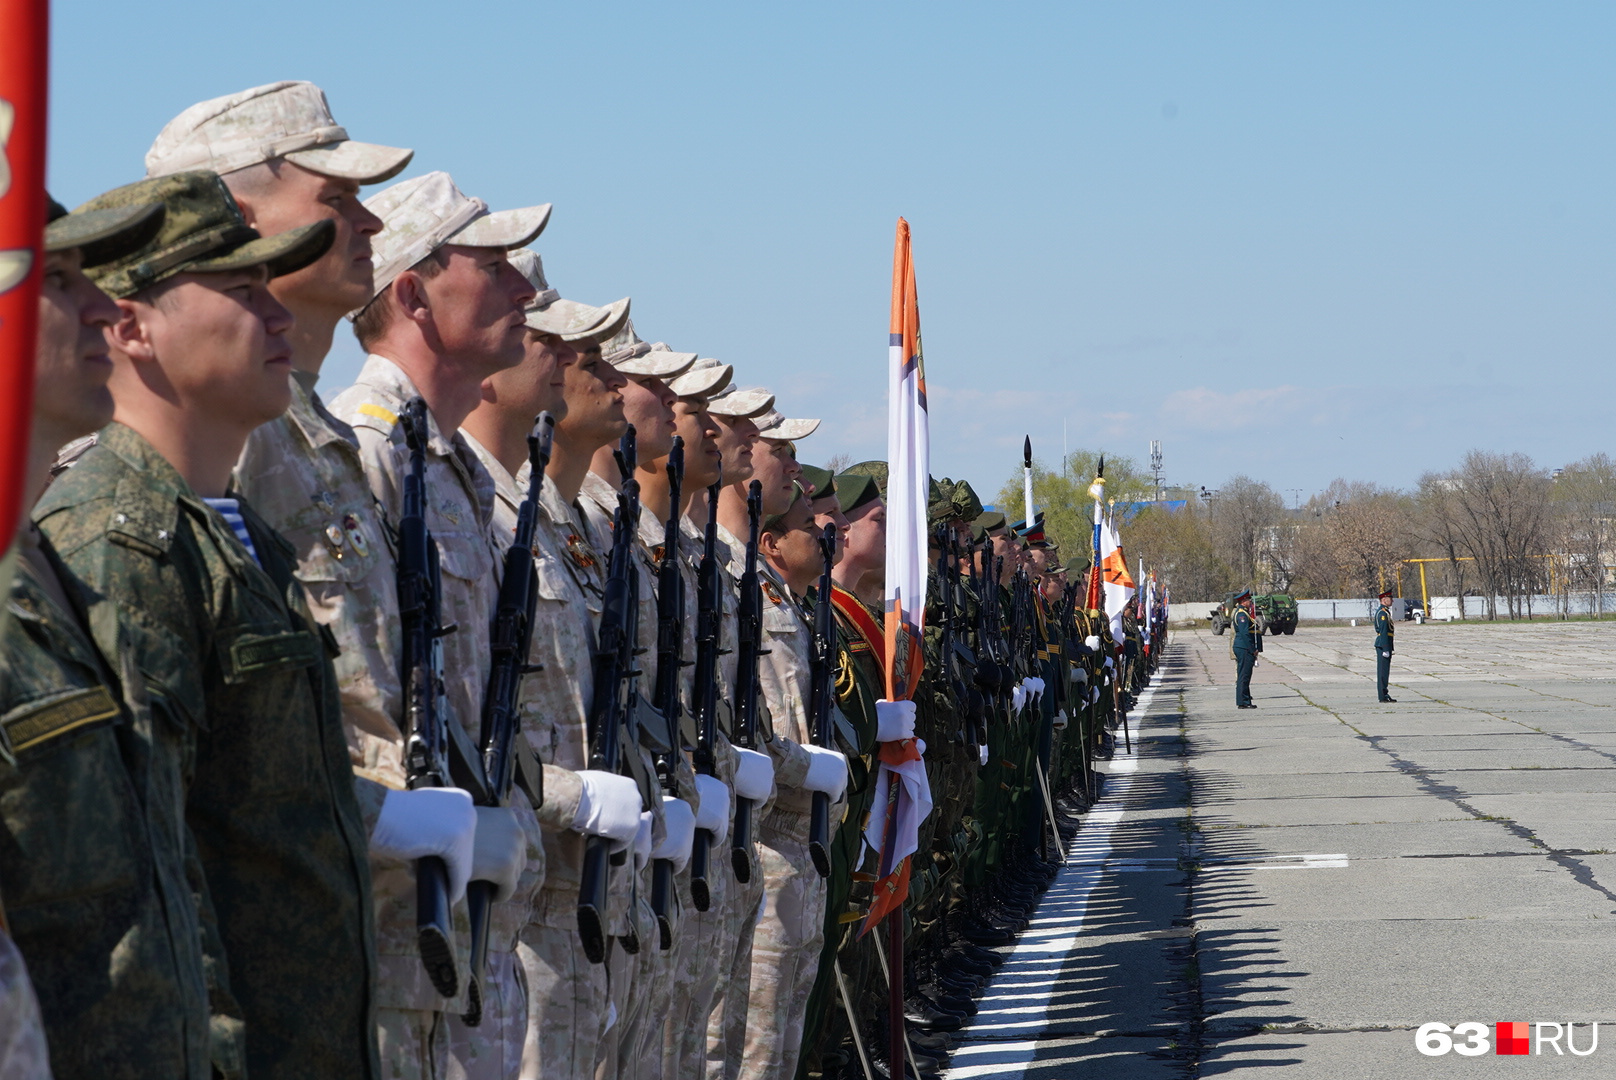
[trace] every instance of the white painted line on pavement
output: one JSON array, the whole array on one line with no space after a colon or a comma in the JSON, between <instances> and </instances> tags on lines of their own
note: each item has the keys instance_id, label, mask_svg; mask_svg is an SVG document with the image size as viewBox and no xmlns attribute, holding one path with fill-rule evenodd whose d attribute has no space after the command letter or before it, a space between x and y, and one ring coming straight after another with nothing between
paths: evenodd
<instances>
[{"instance_id":1,"label":"white painted line on pavement","mask_svg":"<svg viewBox=\"0 0 1616 1080\"><path fill-rule=\"evenodd\" d=\"M1050 964L1074 951L1082 931L1091 893L1111 866L1112 834L1124 817L1139 765L1138 754L1142 745L1142 724L1155 695L1154 683L1141 694L1132 718L1141 726L1133 731L1132 753L1117 749L1104 769L1107 776L1101 800L1088 811L1067 851L1069 861L1040 902L1036 916L978 1002L979 1013L960 1033L963 1043L952 1052L952 1056L992 1054L993 1062L952 1065L943 1075L950 1080L962 1080L983 1075L1012 1076L1021 1074L1033 1062L1038 1049L1056 1041L997 1042L972 1045L967 1041L974 1035L1042 1029L1050 1023L1050 1010L1063 1008L1056 999L1072 995L1056 988L1068 984L1058 978L1061 968ZM1010 1016L1018 1019L993 1020L988 1018ZM1046 988L1027 994L1033 987Z\"/></svg>"}]
</instances>

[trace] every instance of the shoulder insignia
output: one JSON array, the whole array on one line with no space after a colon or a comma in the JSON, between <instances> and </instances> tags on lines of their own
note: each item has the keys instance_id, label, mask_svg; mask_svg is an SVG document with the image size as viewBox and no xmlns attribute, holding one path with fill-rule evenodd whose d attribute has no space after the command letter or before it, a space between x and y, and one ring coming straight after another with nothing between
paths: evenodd
<instances>
[{"instance_id":1,"label":"shoulder insignia","mask_svg":"<svg viewBox=\"0 0 1616 1080\"><path fill-rule=\"evenodd\" d=\"M378 419L391 426L395 426L399 423L397 414L376 403L365 402L360 405L357 410L360 414Z\"/></svg>"},{"instance_id":2,"label":"shoulder insignia","mask_svg":"<svg viewBox=\"0 0 1616 1080\"><path fill-rule=\"evenodd\" d=\"M15 752L20 753L45 742L91 724L111 719L119 714L118 706L105 686L95 687L56 695L42 702L29 703L0 719L0 729Z\"/></svg>"}]
</instances>

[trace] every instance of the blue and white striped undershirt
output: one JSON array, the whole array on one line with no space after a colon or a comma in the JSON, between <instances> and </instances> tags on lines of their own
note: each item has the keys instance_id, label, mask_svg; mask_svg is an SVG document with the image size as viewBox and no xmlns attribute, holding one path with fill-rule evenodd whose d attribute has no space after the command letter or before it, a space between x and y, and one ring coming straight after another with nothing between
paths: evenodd
<instances>
[{"instance_id":1,"label":"blue and white striped undershirt","mask_svg":"<svg viewBox=\"0 0 1616 1080\"><path fill-rule=\"evenodd\" d=\"M225 497L223 498L206 498L202 500L221 515L256 563L262 564L240 511L238 499Z\"/></svg>"}]
</instances>

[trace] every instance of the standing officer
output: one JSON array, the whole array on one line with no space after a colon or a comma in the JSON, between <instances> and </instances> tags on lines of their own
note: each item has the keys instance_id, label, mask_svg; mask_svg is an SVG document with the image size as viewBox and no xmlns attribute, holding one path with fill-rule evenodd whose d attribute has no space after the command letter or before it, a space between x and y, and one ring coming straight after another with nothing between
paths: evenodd
<instances>
[{"instance_id":1,"label":"standing officer","mask_svg":"<svg viewBox=\"0 0 1616 1080\"><path fill-rule=\"evenodd\" d=\"M129 648L149 690L154 730L178 732L178 743L154 768L183 769L183 805L201 875L197 878L214 1011L245 1019L246 1072L255 1077L380 1075L373 1031L375 956L367 846L342 734L335 679L328 651L296 585L290 548L231 487L231 469L252 430L284 413L290 399L290 314L267 290L269 279L307 267L328 251L336 229L326 220L260 239L215 173L189 172L128 185L86 204L96 210L159 201L167 208L161 231L138 251L93 269L90 276L119 302L120 320L109 329L115 419L73 468L56 480L39 506L38 525L82 584L89 625L104 656Z\"/></svg>"},{"instance_id":2,"label":"standing officer","mask_svg":"<svg viewBox=\"0 0 1616 1080\"><path fill-rule=\"evenodd\" d=\"M1375 640L1378 700L1383 703L1395 703L1396 699L1389 696L1388 684L1393 647L1394 625L1390 610L1393 597L1392 591L1384 591L1379 594L1379 607L1374 616L1373 625L1376 635Z\"/></svg>"},{"instance_id":3,"label":"standing officer","mask_svg":"<svg viewBox=\"0 0 1616 1080\"><path fill-rule=\"evenodd\" d=\"M1237 666L1236 702L1239 709L1256 708L1250 693L1250 682L1257 655L1262 652L1262 636L1256 629L1251 592L1248 588L1235 596L1234 631L1231 647Z\"/></svg>"}]
</instances>

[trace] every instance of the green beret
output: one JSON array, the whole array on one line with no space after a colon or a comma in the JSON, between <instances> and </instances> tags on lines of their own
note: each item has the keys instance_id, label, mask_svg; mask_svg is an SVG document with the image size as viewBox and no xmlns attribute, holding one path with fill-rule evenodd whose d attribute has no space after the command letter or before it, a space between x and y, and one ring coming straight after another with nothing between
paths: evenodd
<instances>
[{"instance_id":1,"label":"green beret","mask_svg":"<svg viewBox=\"0 0 1616 1080\"><path fill-rule=\"evenodd\" d=\"M816 500L833 496L837 494L837 487L834 476L829 470L816 466L801 464L803 482L812 488L811 498Z\"/></svg>"},{"instance_id":2,"label":"green beret","mask_svg":"<svg viewBox=\"0 0 1616 1080\"><path fill-rule=\"evenodd\" d=\"M837 493L841 509L844 514L850 514L855 510L882 497L874 477L867 474L858 474L842 473L837 477Z\"/></svg>"},{"instance_id":3,"label":"green beret","mask_svg":"<svg viewBox=\"0 0 1616 1080\"><path fill-rule=\"evenodd\" d=\"M867 475L874 479L881 496L885 499L888 482L888 465L886 461L872 460L854 464L844 469L840 475Z\"/></svg>"},{"instance_id":4,"label":"green beret","mask_svg":"<svg viewBox=\"0 0 1616 1080\"><path fill-rule=\"evenodd\" d=\"M113 298L126 298L181 272L214 273L266 267L271 278L294 272L323 257L335 238L335 225L324 220L265 237L248 225L241 210L218 174L194 170L140 181L112 190L79 207L74 214L160 204L166 210L151 239L137 249L92 269L90 277Z\"/></svg>"}]
</instances>

